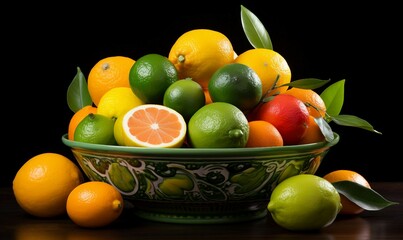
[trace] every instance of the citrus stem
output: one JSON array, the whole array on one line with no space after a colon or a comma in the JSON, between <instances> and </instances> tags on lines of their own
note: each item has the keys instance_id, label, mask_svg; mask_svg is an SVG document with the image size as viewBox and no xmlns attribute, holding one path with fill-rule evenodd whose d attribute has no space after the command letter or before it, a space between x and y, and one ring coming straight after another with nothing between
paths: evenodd
<instances>
[{"instance_id":1,"label":"citrus stem","mask_svg":"<svg viewBox=\"0 0 403 240\"><path fill-rule=\"evenodd\" d=\"M183 55L179 55L178 57L178 61L181 63L185 62L185 56Z\"/></svg>"},{"instance_id":2,"label":"citrus stem","mask_svg":"<svg viewBox=\"0 0 403 240\"><path fill-rule=\"evenodd\" d=\"M115 200L112 202L113 210L120 210L122 208L122 204L120 200Z\"/></svg>"}]
</instances>

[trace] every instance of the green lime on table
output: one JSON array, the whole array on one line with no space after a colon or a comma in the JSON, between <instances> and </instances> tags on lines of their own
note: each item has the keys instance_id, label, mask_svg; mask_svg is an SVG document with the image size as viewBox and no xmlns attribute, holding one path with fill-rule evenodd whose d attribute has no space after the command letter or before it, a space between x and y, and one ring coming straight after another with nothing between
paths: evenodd
<instances>
[{"instance_id":1,"label":"green lime on table","mask_svg":"<svg viewBox=\"0 0 403 240\"><path fill-rule=\"evenodd\" d=\"M335 187L328 181L321 177L310 174L301 174L287 178L276 186L271 195L268 205L268 209L274 221L283 228L294 231L298 231L317 230L328 226L333 223L342 207L339 194Z\"/></svg>"},{"instance_id":2,"label":"green lime on table","mask_svg":"<svg viewBox=\"0 0 403 240\"><path fill-rule=\"evenodd\" d=\"M179 80L171 84L165 91L163 101L163 105L164 105L173 109L180 113L187 122L193 114L200 108L205 105L205 97L204 92L200 84L189 78Z\"/></svg>"}]
</instances>

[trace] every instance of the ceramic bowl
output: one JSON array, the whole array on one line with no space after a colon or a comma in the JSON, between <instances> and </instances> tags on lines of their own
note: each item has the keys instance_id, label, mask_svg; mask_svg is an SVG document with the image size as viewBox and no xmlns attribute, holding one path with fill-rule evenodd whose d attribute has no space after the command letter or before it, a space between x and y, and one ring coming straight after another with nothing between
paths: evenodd
<instances>
[{"instance_id":1,"label":"ceramic bowl","mask_svg":"<svg viewBox=\"0 0 403 240\"><path fill-rule=\"evenodd\" d=\"M304 173L315 174L327 152L339 141L339 135L336 132L333 142L323 142L311 144L276 147L254 148L211 148L207 149L191 148L165 148L157 149L93 144L71 141L67 139L67 134L62 136L62 142L70 148L79 165L88 178L93 181L104 181L116 187L122 194L125 199L133 205L133 210L136 215L145 219L162 222L194 224L239 222L262 218L268 214L267 207L271 193L278 183L291 176Z\"/></svg>"}]
</instances>

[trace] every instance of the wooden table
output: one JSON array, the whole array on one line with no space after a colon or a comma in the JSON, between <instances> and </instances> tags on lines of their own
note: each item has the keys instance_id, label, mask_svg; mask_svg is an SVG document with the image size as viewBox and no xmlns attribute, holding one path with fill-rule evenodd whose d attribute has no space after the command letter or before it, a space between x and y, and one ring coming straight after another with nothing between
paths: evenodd
<instances>
[{"instance_id":1,"label":"wooden table","mask_svg":"<svg viewBox=\"0 0 403 240\"><path fill-rule=\"evenodd\" d=\"M232 240L243 239L253 240L258 239L355 239L403 239L403 182L380 182L371 184L372 188L389 200L401 203L383 209L379 211L366 211L355 217L338 217L333 224L318 231L310 232L291 232L278 226L269 215L263 219L240 223L204 225L177 224L154 222L138 218L128 210L123 212L122 216L114 223L106 227L98 229L87 229L77 226L66 216L50 219L40 219L30 216L23 212L16 202L11 188L0 188L0 240L17 239L21 240L28 239L36 239L41 240L52 239L87 240L126 239L155 239L159 240L168 239L190 239L194 240L201 239L228 239Z\"/></svg>"}]
</instances>

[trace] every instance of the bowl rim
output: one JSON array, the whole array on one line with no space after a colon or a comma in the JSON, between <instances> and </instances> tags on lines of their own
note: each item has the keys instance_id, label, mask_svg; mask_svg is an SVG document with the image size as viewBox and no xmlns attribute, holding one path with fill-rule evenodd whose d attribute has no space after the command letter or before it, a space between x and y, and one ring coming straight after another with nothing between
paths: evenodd
<instances>
[{"instance_id":1,"label":"bowl rim","mask_svg":"<svg viewBox=\"0 0 403 240\"><path fill-rule=\"evenodd\" d=\"M178 156L188 157L195 156L201 157L212 156L216 157L219 156L223 157L227 156L231 157L238 156L250 156L273 155L308 153L314 151L322 151L335 145L339 142L340 138L339 134L333 132L334 136L333 140L329 142L325 141L316 143L271 147L240 148L165 148L130 147L126 146L96 144L80 142L69 140L66 133L62 135L61 140L67 146L73 149L77 149L94 151L127 154L133 154L145 156L162 156L166 157L173 156L177 157Z\"/></svg>"}]
</instances>

